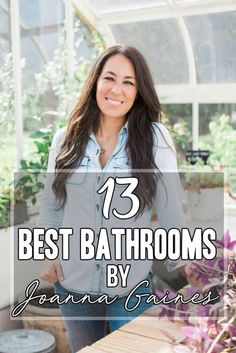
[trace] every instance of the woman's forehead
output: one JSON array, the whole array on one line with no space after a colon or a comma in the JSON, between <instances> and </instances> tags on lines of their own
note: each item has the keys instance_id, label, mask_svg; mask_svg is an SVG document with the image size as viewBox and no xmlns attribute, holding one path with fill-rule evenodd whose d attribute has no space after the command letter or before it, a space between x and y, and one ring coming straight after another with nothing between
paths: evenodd
<instances>
[{"instance_id":1,"label":"woman's forehead","mask_svg":"<svg viewBox=\"0 0 236 353\"><path fill-rule=\"evenodd\" d=\"M104 65L102 71L102 73L106 72L108 73L112 73L116 75L121 75L125 77L130 77L135 78L135 70L132 62L127 58L124 55L118 54L109 58Z\"/></svg>"}]
</instances>

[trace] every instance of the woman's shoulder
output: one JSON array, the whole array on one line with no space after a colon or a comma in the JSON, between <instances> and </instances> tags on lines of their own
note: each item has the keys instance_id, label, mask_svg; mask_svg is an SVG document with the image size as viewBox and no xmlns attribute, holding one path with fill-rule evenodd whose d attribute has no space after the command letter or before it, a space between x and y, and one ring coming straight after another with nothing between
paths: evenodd
<instances>
[{"instance_id":1,"label":"woman's shoulder","mask_svg":"<svg viewBox=\"0 0 236 353\"><path fill-rule=\"evenodd\" d=\"M163 123L159 122L154 122L156 123L152 123L152 125L154 136L154 144L156 147L165 148L174 148L174 145L172 140L171 135L168 129Z\"/></svg>"},{"instance_id":2,"label":"woman's shoulder","mask_svg":"<svg viewBox=\"0 0 236 353\"><path fill-rule=\"evenodd\" d=\"M51 148L55 148L60 147L64 139L65 133L66 131L66 127L64 127L62 128L57 131L56 132L53 137L52 141Z\"/></svg>"}]
</instances>

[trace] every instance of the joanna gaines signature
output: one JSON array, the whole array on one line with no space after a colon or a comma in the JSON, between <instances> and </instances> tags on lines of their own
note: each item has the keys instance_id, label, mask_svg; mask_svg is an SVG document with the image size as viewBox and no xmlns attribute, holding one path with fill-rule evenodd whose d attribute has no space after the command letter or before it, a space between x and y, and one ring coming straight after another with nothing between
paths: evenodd
<instances>
[{"instance_id":1,"label":"joanna gaines signature","mask_svg":"<svg viewBox=\"0 0 236 353\"><path fill-rule=\"evenodd\" d=\"M168 299L170 292L167 290L165 294L160 299L154 292L153 294L147 293L138 294L137 292L140 287L144 285L148 287L150 282L146 279L136 285L128 294L124 303L124 307L126 311L134 311L140 304L143 299L147 303L153 303L153 305L157 305L161 304L168 305L172 303L176 304L179 300L182 304L187 304L189 303L206 305L219 299L221 297L218 295L214 296L211 290L204 296L201 297L201 293L197 292L190 297L186 299L183 294L177 292L175 297L169 298ZM98 296L94 300L94 296L87 293L83 295L79 300L75 300L73 293L68 294L65 298L61 299L59 294L55 294L51 296L47 296L46 294L42 294L36 295L35 293L41 283L38 279L34 279L26 288L25 293L25 299L16 305L13 309L11 313L12 317L18 317L22 312L33 300L38 302L39 305L42 305L47 302L50 303L57 303L58 305L65 304L70 302L74 304L82 303L87 302L91 304L98 303L103 303L110 305L116 301L120 296L111 297L105 293ZM130 305L130 299L135 297L136 301L134 305Z\"/></svg>"}]
</instances>

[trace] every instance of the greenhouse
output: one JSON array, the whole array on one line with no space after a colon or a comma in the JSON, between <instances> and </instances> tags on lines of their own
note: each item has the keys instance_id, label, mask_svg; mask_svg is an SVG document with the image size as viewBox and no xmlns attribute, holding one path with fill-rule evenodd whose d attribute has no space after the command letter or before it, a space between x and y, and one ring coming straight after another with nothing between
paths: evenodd
<instances>
[{"instance_id":1,"label":"greenhouse","mask_svg":"<svg viewBox=\"0 0 236 353\"><path fill-rule=\"evenodd\" d=\"M236 277L236 46L236 0L8 0L0 0L0 203L1 273L4 290L0 297L0 351L10 353L12 348L9 342L13 339L19 344L22 332L27 348L32 339L36 344L29 353L36 353L41 341L35 329L49 331L48 344L42 352L105 352L168 352L195 353L233 352L236 346L235 313L236 297L235 285ZM63 320L47 320L47 328L28 320L30 304L21 315L25 320L10 321L11 311L30 282L40 277L41 259L39 254L23 259L27 251L26 244L20 261L19 250L20 244L19 229L34 229L39 227L45 194L52 195L46 187L50 178L50 152L55 146L55 133L67 126L67 142L63 143L62 151L56 165L68 172L76 165L86 174L78 180L71 174L72 183L82 185L87 176L99 170L98 183L112 161L116 174L125 172L131 160L133 169L132 177L139 175L136 169L152 169L152 163L163 159L151 159L149 165L145 161L153 142L148 130L141 133L137 123L131 126L130 111L139 104L140 96L148 115L152 108L142 97L143 87L149 91L151 103L153 86L158 97L158 117L167 129L163 136L176 152L181 188L169 193L174 208L177 192L186 220L187 231L170 235L174 240L183 235L187 241L173 247L162 241L169 253L165 263L156 259L152 268L154 292L169 290L186 294L201 281L203 297L209 290L226 298L219 309L220 300L215 299L210 307L191 315L191 305L184 308L173 303L149 309L135 316L134 320L114 329L109 319L102 338L73 347L72 339L67 340ZM108 62L120 56L128 62L122 61L121 70L134 73L134 80L121 89L118 81L119 73L109 72L113 77L108 78L111 89L105 99L114 111L118 110L117 106L133 95L132 107L118 117L124 119L114 143L109 135L99 135L95 121L90 127L83 118L89 113L99 111L100 123L103 112L99 103L99 79ZM147 62L154 86L150 85L142 67L136 67L130 57L122 54L112 54L96 73L95 86L87 90L87 102L96 91L96 109L86 102L83 88L93 66L108 48L116 45L134 47ZM108 194L112 187L120 190L123 186L121 178L110 177L116 184L106 182L97 190L93 202L82 210L73 204L70 222L64 227L75 227L77 214L84 211L88 218L87 227L93 228L90 213L95 215L102 207L97 198ZM178 265L175 270L167 271L165 265L178 246L185 248L197 274L192 282L192 272ZM62 202L65 211L68 200L62 198L63 190L76 194L68 188L69 180L58 177L56 172L52 191ZM127 157L124 153L116 158L120 139L128 125L127 131L133 131L133 145ZM141 173L138 183L147 190L141 196L141 202L150 208L150 203L145 201L146 196L156 192L152 185L151 173L147 173L142 185ZM97 144L98 168L90 165L93 156L88 155L85 134ZM151 209L152 228L162 226L158 200ZM144 257L151 252L151 232L139 247ZM105 255L97 260L93 272L105 276ZM76 120L76 111L81 112L80 123L75 142L73 126ZM69 233L52 233L51 239L71 238ZM110 217L103 207L101 230ZM23 236L30 237L33 250L36 235L31 231ZM134 201L135 193L129 192L124 198ZM71 153L82 146L84 151L76 152L77 162ZM58 227L52 225L47 228L64 229L63 220ZM149 228L148 224L142 224L135 218L138 227ZM81 187L89 192L96 189L89 185ZM50 313L48 317L61 315L58 307L54 314ZM93 231L94 236L101 236L100 228ZM169 237L169 229L158 237ZM216 245L215 257L208 258ZM142 148L141 135L148 144ZM150 309L150 320L138 320L148 315ZM114 208L113 214L126 216ZM92 136L82 129L89 126ZM97 215L94 227L98 227L100 220ZM138 150L145 166L139 163ZM107 246L104 242L99 251L104 251ZM177 221L168 228L178 228ZM209 249L205 259L199 257ZM173 219L178 219L178 206ZM161 163L155 167L162 173ZM125 147L132 145L132 136ZM228 310L228 315L223 315L223 310ZM47 281L44 273L42 284ZM82 197L86 204L86 192ZM46 229L46 222L40 226ZM189 327L181 331L181 326ZM66 326L70 338L70 329Z\"/></svg>"}]
</instances>

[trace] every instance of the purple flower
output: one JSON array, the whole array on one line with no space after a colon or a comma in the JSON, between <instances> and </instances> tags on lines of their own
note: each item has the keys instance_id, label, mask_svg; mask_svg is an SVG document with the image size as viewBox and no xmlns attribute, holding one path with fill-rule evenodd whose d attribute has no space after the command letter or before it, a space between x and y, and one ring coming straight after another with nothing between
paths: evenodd
<instances>
[{"instance_id":1,"label":"purple flower","mask_svg":"<svg viewBox=\"0 0 236 353\"><path fill-rule=\"evenodd\" d=\"M231 236L230 238L229 230L227 230L223 236L221 240L216 240L215 243L221 248L227 249L229 250L233 250L236 246L236 241L231 241Z\"/></svg>"},{"instance_id":2,"label":"purple flower","mask_svg":"<svg viewBox=\"0 0 236 353\"><path fill-rule=\"evenodd\" d=\"M208 335L203 327L201 326L193 327L195 326L187 326L182 328L183 331L186 336L185 341L185 342L189 347L196 348L198 353L206 353L213 341ZM215 353L221 352L223 346L219 344L216 344L213 351Z\"/></svg>"},{"instance_id":3,"label":"purple flower","mask_svg":"<svg viewBox=\"0 0 236 353\"><path fill-rule=\"evenodd\" d=\"M192 261L186 272L189 277L194 273L194 279L203 284L203 288L186 288L185 300L191 298L196 293L201 291L205 296L210 290L220 296L220 299L211 304L203 305L200 304L195 306L195 310L197 323L196 326L188 326L182 327L186 338L182 341L184 345L174 347L174 353L191 353L189 352L205 353L209 351L212 353L220 353L225 349L229 348L231 353L236 353L236 326L232 323L235 318L236 312L236 240L232 240L228 231L226 231L221 240L214 241L217 246L217 254L215 258L211 260L196 260ZM176 304L174 302L166 305L162 304L161 316L167 315L171 321L177 313L185 323L189 324L190 307L192 311L192 305L182 304L179 300ZM167 302L176 297L176 293L168 291L168 295ZM156 291L162 294L161 298L167 293L167 289L164 292ZM227 309L227 317L224 316Z\"/></svg>"},{"instance_id":4,"label":"purple flower","mask_svg":"<svg viewBox=\"0 0 236 353\"><path fill-rule=\"evenodd\" d=\"M176 311L176 305L173 301L173 303L169 303L167 304L161 303L161 310L159 314L159 317L167 316L171 322L172 320L173 322ZM157 289L156 288L155 293L159 300L160 300L165 297L167 302L175 298L176 297L176 293L167 289L165 289L161 290Z\"/></svg>"}]
</instances>

